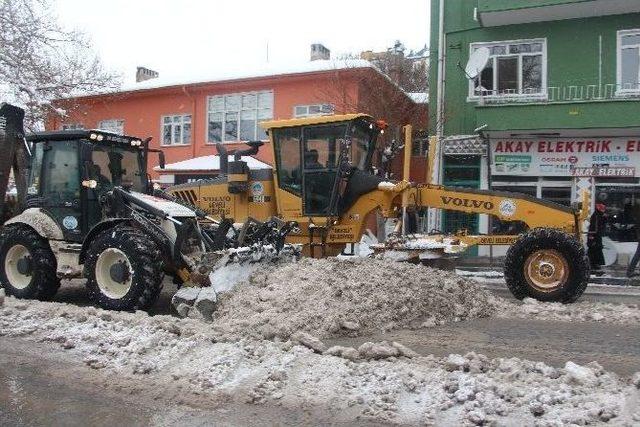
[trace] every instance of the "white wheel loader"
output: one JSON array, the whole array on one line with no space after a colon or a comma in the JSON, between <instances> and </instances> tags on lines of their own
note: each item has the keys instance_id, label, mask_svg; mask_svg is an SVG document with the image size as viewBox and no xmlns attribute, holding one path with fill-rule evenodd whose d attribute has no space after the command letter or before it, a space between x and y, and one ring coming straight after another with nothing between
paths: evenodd
<instances>
[{"instance_id":1,"label":"white wheel loader","mask_svg":"<svg viewBox=\"0 0 640 427\"><path fill-rule=\"evenodd\" d=\"M7 220L0 231L0 284L8 294L20 298L51 299L59 288L61 279L85 278L90 298L103 308L122 310L147 309L155 302L161 290L165 272L181 285L208 286L211 269L220 261L258 261L286 254L297 256L297 248L283 243L286 235L296 228L296 224L271 219L265 222L247 221L242 230L236 230L229 220L214 220L201 211L154 188L146 172L149 154L159 154L160 166L164 167L164 153L149 148L150 138L142 139L96 130L79 130L44 132L25 135L23 129L24 110L8 104L0 104L0 148L4 153L0 161L0 191L6 193L12 169L18 195L15 204L3 198L0 207Z\"/></svg>"}]
</instances>

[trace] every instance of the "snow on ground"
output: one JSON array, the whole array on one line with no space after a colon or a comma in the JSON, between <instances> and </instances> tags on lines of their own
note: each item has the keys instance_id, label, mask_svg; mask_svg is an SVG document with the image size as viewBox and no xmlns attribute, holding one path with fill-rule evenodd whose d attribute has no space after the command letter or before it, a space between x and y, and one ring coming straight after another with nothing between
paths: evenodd
<instances>
[{"instance_id":1,"label":"snow on ground","mask_svg":"<svg viewBox=\"0 0 640 427\"><path fill-rule=\"evenodd\" d=\"M316 260L304 258L298 262L266 267L255 271L246 282L237 286L231 292L218 294L218 305L213 317L213 327L222 335L286 339L296 332L302 330L322 338L338 335L356 335L400 328L409 328L487 317L494 313L493 296L475 283L464 279L452 273L411 264L353 257L349 260L328 259Z\"/></svg>"},{"instance_id":2,"label":"snow on ground","mask_svg":"<svg viewBox=\"0 0 640 427\"><path fill-rule=\"evenodd\" d=\"M640 420L638 388L631 381L605 371L596 363L581 366L568 362L564 368L554 368L547 365L514 358L488 359L480 354L451 355L446 358L424 357L407 352L389 352L388 357L378 355L378 360L356 360L319 353L291 341L241 340L220 341L210 324L167 316L149 316L143 312L123 313L56 303L28 302L7 298L4 308L0 308L0 335L56 344L67 350L70 356L97 370L109 372L108 386L134 393L153 393L160 398L213 406L232 401L257 404L281 405L292 410L310 408L322 410L334 415L337 422L364 420L419 425L535 425L544 426L593 424L608 421L613 425L630 425ZM154 390L141 390L139 377L153 382ZM369 348L385 345L368 343Z\"/></svg>"},{"instance_id":3,"label":"snow on ground","mask_svg":"<svg viewBox=\"0 0 640 427\"><path fill-rule=\"evenodd\" d=\"M218 294L212 327L221 335L230 337L273 338L287 339L296 332L303 331L321 338L344 335L355 336L402 328L417 328L492 316L569 321L592 321L636 325L640 323L640 308L636 305L630 305L584 302L565 304L540 303L531 299L525 300L524 304L496 297L479 283L459 276L454 273L422 266L385 260L352 257L345 259L328 258L321 260L305 258L296 263L288 263L261 267L252 271L238 264L228 266L233 268L213 281L226 290L231 289L229 281L240 282L231 291Z\"/></svg>"},{"instance_id":4,"label":"snow on ground","mask_svg":"<svg viewBox=\"0 0 640 427\"><path fill-rule=\"evenodd\" d=\"M570 304L554 303L545 303L529 298L524 299L523 304L518 304L496 297L496 316L506 318L530 318L540 320L579 321L590 321L630 325L640 325L640 307L636 304L618 304L598 302L578 302Z\"/></svg>"},{"instance_id":5,"label":"snow on ground","mask_svg":"<svg viewBox=\"0 0 640 427\"><path fill-rule=\"evenodd\" d=\"M365 420L408 424L467 425L531 425L544 426L597 424L608 421L614 425L631 425L640 422L640 372L631 380L603 370L596 362L581 366L568 361L563 369L516 358L490 358L474 353L444 357L422 356L396 342L367 342L356 348L335 346L328 349L321 339L343 335L355 336L399 328L415 328L492 316L573 321L595 321L637 325L640 318L639 306L601 303L551 304L527 300L515 303L493 296L478 283L444 271L409 264L357 258L352 260L302 260L297 263L270 266L253 272L244 283L217 295L213 323L167 316L148 316L145 312L123 313L65 304L22 301L9 297L0 306L0 335L59 345L88 367L110 373L108 386L140 393L150 393L135 381L142 378L152 381L157 398L208 406L232 401L257 404L280 405L293 410L312 408L332 414L338 423Z\"/></svg>"}]
</instances>

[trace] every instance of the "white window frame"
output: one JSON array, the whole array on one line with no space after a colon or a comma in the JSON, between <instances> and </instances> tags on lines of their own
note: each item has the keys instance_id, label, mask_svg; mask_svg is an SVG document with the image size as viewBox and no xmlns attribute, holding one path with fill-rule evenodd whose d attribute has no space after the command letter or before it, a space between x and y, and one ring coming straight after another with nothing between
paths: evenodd
<instances>
[{"instance_id":1,"label":"white window frame","mask_svg":"<svg viewBox=\"0 0 640 427\"><path fill-rule=\"evenodd\" d=\"M125 120L123 119L105 119L98 122L98 129L122 135L124 135L124 128ZM102 125L106 122L115 122L117 126L121 127L119 132L115 132L107 128Z\"/></svg>"},{"instance_id":2,"label":"white window frame","mask_svg":"<svg viewBox=\"0 0 640 427\"><path fill-rule=\"evenodd\" d=\"M622 88L622 37L630 35L636 35L640 36L640 28L638 29L617 30L617 46L616 48L617 66L616 74L617 78L616 83L616 96L635 95L640 94L640 87L636 89L626 89ZM636 48L640 49L640 44L637 45L625 46L625 48ZM638 80L640 83L640 68L639 66L638 75Z\"/></svg>"},{"instance_id":3,"label":"white window frame","mask_svg":"<svg viewBox=\"0 0 640 427\"><path fill-rule=\"evenodd\" d=\"M536 189L536 198L542 199L542 190L550 188L572 188L574 182L570 180L560 180L560 178L565 178L567 177L541 176L530 176L528 181L495 181L491 180L491 190L495 187L535 187ZM513 189L517 193L517 188Z\"/></svg>"},{"instance_id":4,"label":"white window frame","mask_svg":"<svg viewBox=\"0 0 640 427\"><path fill-rule=\"evenodd\" d=\"M311 104L295 105L293 108L293 118L315 117L320 116L330 115L334 114L335 110L335 106L330 103L327 102L323 103L317 103ZM310 113L309 110L312 107L318 107L320 113ZM300 114L296 113L298 108L306 108L306 113Z\"/></svg>"},{"instance_id":5,"label":"white window frame","mask_svg":"<svg viewBox=\"0 0 640 427\"><path fill-rule=\"evenodd\" d=\"M160 125L160 138L161 146L165 147L178 146L186 146L190 145L193 138L193 120L191 114L175 114L173 115L165 115L161 116ZM164 129L165 125L170 125L164 123L165 118L171 118L171 140L168 144L164 140ZM180 141L178 142L174 141L175 134L174 129L176 123L172 120L177 117L181 118L179 124L181 128L180 135ZM184 143L184 124L186 123L190 124L190 135L189 142ZM188 123L184 120L188 118Z\"/></svg>"},{"instance_id":6,"label":"white window frame","mask_svg":"<svg viewBox=\"0 0 640 427\"><path fill-rule=\"evenodd\" d=\"M507 50L509 44L517 44L542 43L542 52L528 53L505 54L504 56L518 56L518 94L501 94L478 96L474 90L474 81L469 78L467 102L475 102L481 100L514 100L518 101L537 100L546 100L548 97L548 83L547 79L548 73L547 38L535 38L533 39L522 39L501 41L481 42L474 42L469 44L469 58L475 48L484 47L492 47L498 45L507 45ZM536 94L522 94L522 56L531 56L538 55L542 53L542 85L540 93ZM494 88L496 85L497 75L494 68Z\"/></svg>"},{"instance_id":7,"label":"white window frame","mask_svg":"<svg viewBox=\"0 0 640 427\"><path fill-rule=\"evenodd\" d=\"M260 122L273 119L274 113L275 95L273 90L258 90L256 91L240 92L226 93L207 96L206 101L205 132L205 145L214 145L220 142L224 144L229 144L240 143L244 141L240 139L240 126L238 125L238 133L237 140L229 141L224 140L226 122L225 117L228 112L238 112L238 124L241 120L242 111L255 111L255 119L256 123L255 132L256 138L263 140L267 140L266 136L261 136L261 131ZM225 106L222 111L210 111L211 99L218 97L227 98L225 97L240 96L240 105L239 110L227 110ZM209 118L212 113L222 113L222 141L209 141ZM247 95L256 95L256 109L242 109L242 97ZM271 94L271 105L267 108L259 108L258 103L258 98L260 94L267 94ZM259 110L271 110L270 118L258 118Z\"/></svg>"}]
</instances>

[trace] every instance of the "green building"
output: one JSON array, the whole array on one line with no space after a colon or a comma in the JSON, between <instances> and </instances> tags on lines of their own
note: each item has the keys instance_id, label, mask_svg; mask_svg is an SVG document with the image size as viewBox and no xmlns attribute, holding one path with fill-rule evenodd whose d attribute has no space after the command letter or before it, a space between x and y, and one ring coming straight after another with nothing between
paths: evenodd
<instances>
[{"instance_id":1,"label":"green building","mask_svg":"<svg viewBox=\"0 0 640 427\"><path fill-rule=\"evenodd\" d=\"M431 133L441 137L440 162L435 178L444 184L520 192L567 205L577 200L582 191L590 191L592 199L606 203L611 219L606 233L613 242L630 242L636 238L630 216L631 206L640 194L640 0L431 0L430 113ZM475 232L518 230L518 224L502 223L480 215L437 213L430 218L430 227L452 231L462 228ZM613 243L606 256L610 259L625 252L625 245ZM626 257L622 255L617 260L623 264ZM472 56L471 74L467 67Z\"/></svg>"}]
</instances>

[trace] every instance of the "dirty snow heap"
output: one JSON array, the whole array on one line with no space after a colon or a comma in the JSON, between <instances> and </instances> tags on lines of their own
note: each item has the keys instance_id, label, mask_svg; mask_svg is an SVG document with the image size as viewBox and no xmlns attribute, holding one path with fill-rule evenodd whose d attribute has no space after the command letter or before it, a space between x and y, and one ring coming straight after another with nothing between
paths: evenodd
<instances>
[{"instance_id":1,"label":"dirty snow heap","mask_svg":"<svg viewBox=\"0 0 640 427\"><path fill-rule=\"evenodd\" d=\"M265 339L279 338L285 340L295 333L303 331L321 338L343 335L352 336L400 328L414 328L491 316L494 312L494 298L477 284L451 273L406 263L367 259L340 260L330 259L303 259L299 262L268 266L257 269L229 291L216 294L209 290L205 290L206 299L191 291L192 317L202 317L213 320L213 328L220 334L231 338L246 337ZM190 308L182 306L184 316Z\"/></svg>"}]
</instances>

